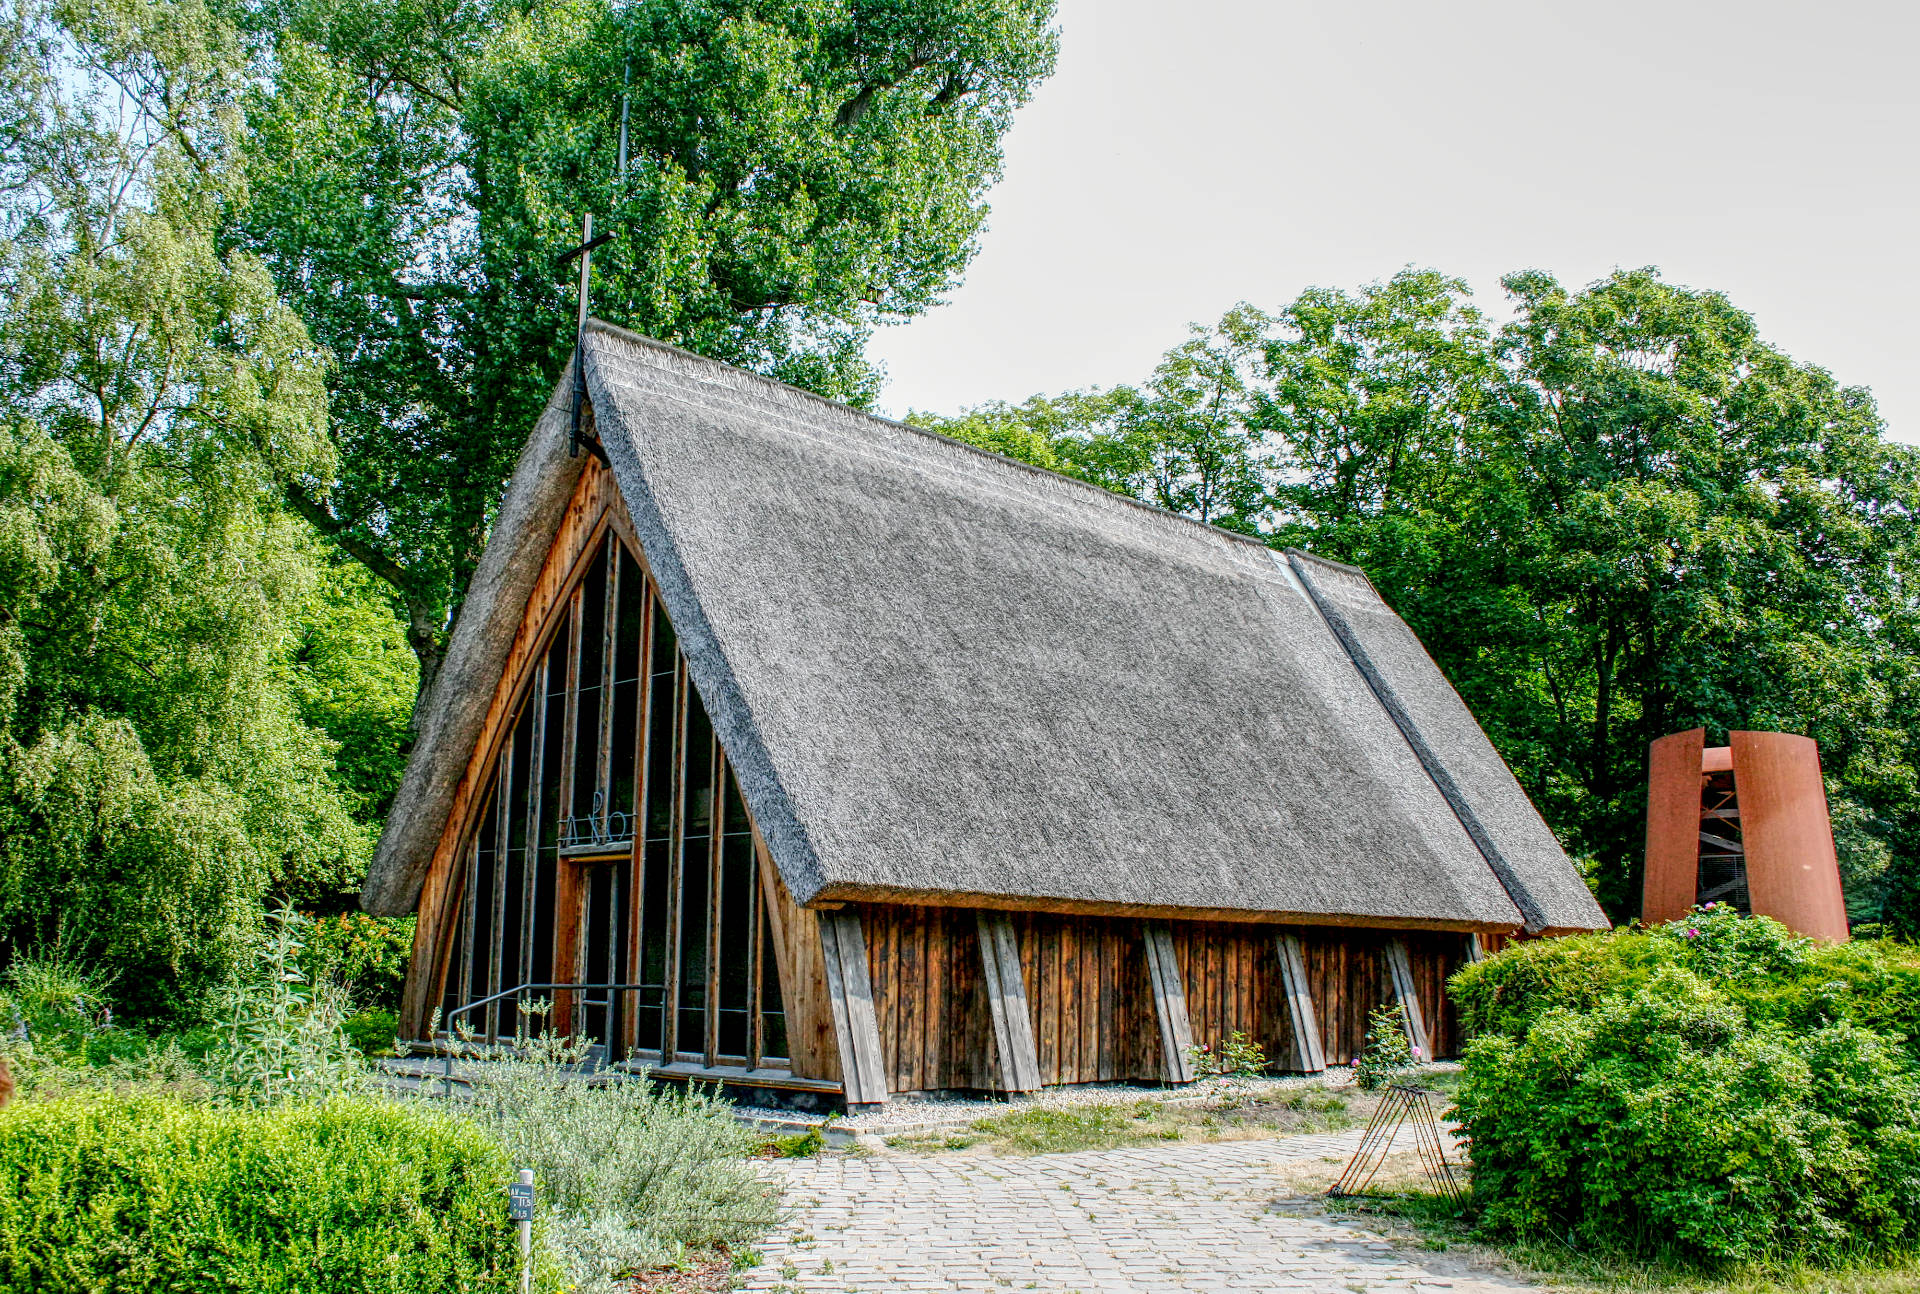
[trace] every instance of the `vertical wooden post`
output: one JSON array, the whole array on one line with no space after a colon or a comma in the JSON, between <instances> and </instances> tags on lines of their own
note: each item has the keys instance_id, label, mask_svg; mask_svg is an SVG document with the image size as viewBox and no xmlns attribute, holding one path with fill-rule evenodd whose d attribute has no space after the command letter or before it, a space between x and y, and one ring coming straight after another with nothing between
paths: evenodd
<instances>
[{"instance_id":1,"label":"vertical wooden post","mask_svg":"<svg viewBox=\"0 0 1920 1294\"><path fill-rule=\"evenodd\" d=\"M1479 933L1468 933L1465 937L1465 960L1469 963L1477 963L1485 960L1487 954Z\"/></svg>"},{"instance_id":2,"label":"vertical wooden post","mask_svg":"<svg viewBox=\"0 0 1920 1294\"><path fill-rule=\"evenodd\" d=\"M1163 1072L1167 1081L1178 1083L1192 1082L1196 1078L1188 1053L1193 1041L1181 974L1169 930L1163 922L1145 922L1142 928L1152 989L1163 1049Z\"/></svg>"},{"instance_id":3,"label":"vertical wooden post","mask_svg":"<svg viewBox=\"0 0 1920 1294\"><path fill-rule=\"evenodd\" d=\"M1419 1048L1420 1059L1430 1062L1433 1058L1429 1037L1420 1005L1408 945L1403 937L1395 936L1388 940L1385 950L1394 996L1403 1009L1403 1017L1409 1045Z\"/></svg>"},{"instance_id":4,"label":"vertical wooden post","mask_svg":"<svg viewBox=\"0 0 1920 1294\"><path fill-rule=\"evenodd\" d=\"M1038 1091L1042 1086L1031 1014L1028 1007L1016 933L1007 913L982 909L976 912L979 945L982 957L984 980L999 1059L999 1083L1001 1090L1009 1093Z\"/></svg>"},{"instance_id":5,"label":"vertical wooden post","mask_svg":"<svg viewBox=\"0 0 1920 1294\"><path fill-rule=\"evenodd\" d=\"M844 1098L849 1106L884 1103L888 1098L883 1055L871 993L863 931L857 910L837 909L817 913L828 988L841 1063Z\"/></svg>"},{"instance_id":6,"label":"vertical wooden post","mask_svg":"<svg viewBox=\"0 0 1920 1294\"><path fill-rule=\"evenodd\" d=\"M1290 1068L1300 1072L1319 1073L1326 1069L1323 1041L1310 991L1303 948L1298 935L1280 932L1275 937L1275 949L1280 967L1282 998L1288 1012L1293 1040Z\"/></svg>"}]
</instances>

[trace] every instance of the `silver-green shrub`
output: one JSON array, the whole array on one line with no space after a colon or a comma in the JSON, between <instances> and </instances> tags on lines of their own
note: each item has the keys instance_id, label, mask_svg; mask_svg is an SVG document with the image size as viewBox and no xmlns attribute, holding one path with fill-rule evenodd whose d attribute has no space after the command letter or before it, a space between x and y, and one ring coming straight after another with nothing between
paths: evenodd
<instances>
[{"instance_id":1,"label":"silver-green shrub","mask_svg":"<svg viewBox=\"0 0 1920 1294\"><path fill-rule=\"evenodd\" d=\"M270 914L268 936L258 952L257 973L252 980L232 986L221 995L215 1026L216 1043L206 1056L205 1074L216 1093L237 1104L262 1105L319 1100L362 1087L365 1078L364 1061L343 1028L349 1006L344 988L328 979L310 983L300 969L305 934L312 920L286 906Z\"/></svg>"},{"instance_id":2,"label":"silver-green shrub","mask_svg":"<svg viewBox=\"0 0 1920 1294\"><path fill-rule=\"evenodd\" d=\"M756 1172L751 1157L757 1138L733 1118L729 1102L707 1090L675 1092L629 1074L592 1069L577 1043L545 1033L532 1037L524 1030L513 1047L458 1046L454 1073L471 1095L450 1103L489 1129L506 1150L513 1167L534 1169L544 1237L577 1294L615 1294L623 1274L675 1261L688 1250L744 1246L779 1218L778 1192Z\"/></svg>"}]
</instances>

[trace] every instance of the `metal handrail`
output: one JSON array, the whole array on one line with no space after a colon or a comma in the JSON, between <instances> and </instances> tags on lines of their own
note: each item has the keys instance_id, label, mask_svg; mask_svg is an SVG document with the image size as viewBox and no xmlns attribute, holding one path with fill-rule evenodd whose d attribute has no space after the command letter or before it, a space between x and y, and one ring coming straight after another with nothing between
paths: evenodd
<instances>
[{"instance_id":1,"label":"metal handrail","mask_svg":"<svg viewBox=\"0 0 1920 1294\"><path fill-rule=\"evenodd\" d=\"M445 1015L445 1023L450 1027L454 1018L527 992L544 991L605 991L612 993L623 991L639 991L652 986L639 984L611 983L540 983L518 985L456 1008ZM451 1097L451 1074L453 1057L450 1050L444 1058L443 1071L443 1095ZM604 1003L586 1003L586 1005L604 1005L611 1008L612 999L608 998Z\"/></svg>"}]
</instances>

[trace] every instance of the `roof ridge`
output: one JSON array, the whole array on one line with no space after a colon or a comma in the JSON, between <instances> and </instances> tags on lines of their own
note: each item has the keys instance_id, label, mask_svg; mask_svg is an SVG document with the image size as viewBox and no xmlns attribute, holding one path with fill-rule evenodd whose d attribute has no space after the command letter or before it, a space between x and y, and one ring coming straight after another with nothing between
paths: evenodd
<instances>
[{"instance_id":1,"label":"roof ridge","mask_svg":"<svg viewBox=\"0 0 1920 1294\"><path fill-rule=\"evenodd\" d=\"M1262 539L1226 529L1114 491L1072 475L1041 467L939 432L868 411L745 368L708 357L591 316L587 327L630 345L665 354L690 366L725 375L747 383L824 407L843 420L871 422L961 450L985 463L995 464L1050 483L1062 483L1115 510L1129 510L1198 535L1209 536L1269 553L1276 551Z\"/></svg>"}]
</instances>

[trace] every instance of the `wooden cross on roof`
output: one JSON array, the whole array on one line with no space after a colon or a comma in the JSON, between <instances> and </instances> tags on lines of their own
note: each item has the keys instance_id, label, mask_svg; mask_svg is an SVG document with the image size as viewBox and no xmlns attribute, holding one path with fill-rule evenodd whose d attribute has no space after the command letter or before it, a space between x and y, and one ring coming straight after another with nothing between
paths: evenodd
<instances>
[{"instance_id":1,"label":"wooden cross on roof","mask_svg":"<svg viewBox=\"0 0 1920 1294\"><path fill-rule=\"evenodd\" d=\"M595 237L593 233L593 218L590 212L583 217L582 244L561 254L556 260L560 266L577 256L581 259L577 293L576 342L573 355L573 381L570 454L577 455L582 444L582 414L585 397L584 354L584 328L589 311L592 250L611 240L611 231ZM589 447L604 460L606 454L597 442L589 441Z\"/></svg>"}]
</instances>

